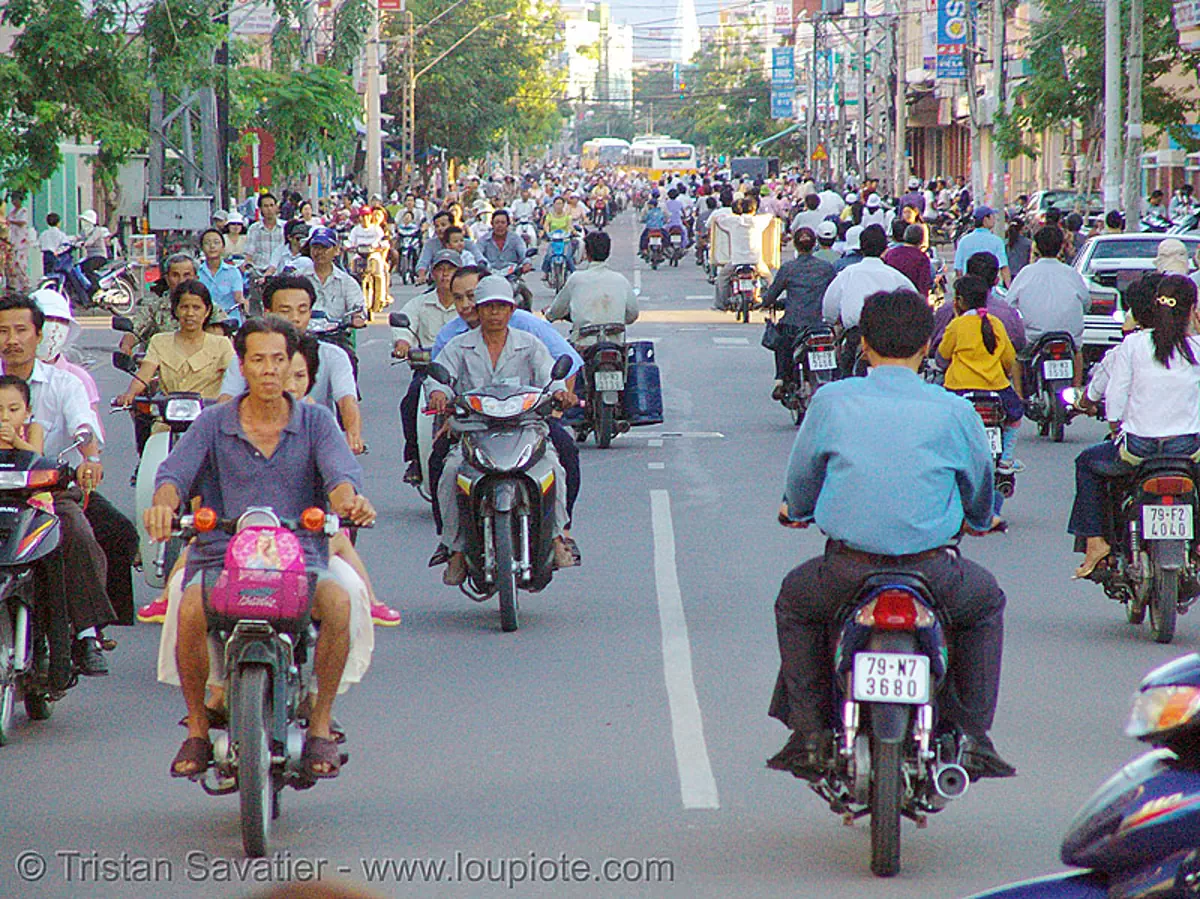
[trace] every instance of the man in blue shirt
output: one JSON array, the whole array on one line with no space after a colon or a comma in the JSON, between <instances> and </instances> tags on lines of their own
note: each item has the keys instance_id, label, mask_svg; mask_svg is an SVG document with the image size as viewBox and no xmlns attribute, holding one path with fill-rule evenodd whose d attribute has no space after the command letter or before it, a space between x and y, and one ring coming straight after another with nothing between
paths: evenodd
<instances>
[{"instance_id":1,"label":"man in blue shirt","mask_svg":"<svg viewBox=\"0 0 1200 899\"><path fill-rule=\"evenodd\" d=\"M843 607L853 601L865 577L880 571L900 568L921 573L931 587L944 620L950 651L950 683L940 699L941 720L962 730L963 763L972 777L1012 776L1016 771L999 757L988 736L998 696L1003 636L1004 593L986 569L961 557L954 544L963 527L985 533L992 525L993 473L990 449L980 420L969 402L923 381L917 374L933 329L933 314L927 303L910 290L868 296L860 320L863 348L871 368L870 375L829 384L816 393L792 449L780 522L802 528L813 522L829 537L823 556L807 561L786 575L775 605L781 667L769 713L795 731L788 743L767 765L809 779L821 776L834 714L831 701L831 632Z\"/></svg>"},{"instance_id":2,"label":"man in blue shirt","mask_svg":"<svg viewBox=\"0 0 1200 899\"><path fill-rule=\"evenodd\" d=\"M979 206L973 212L976 229L965 235L958 243L955 254L954 265L957 277L963 275L966 270L966 264L972 255L979 252L989 252L995 257L1000 267L1000 278L1006 288L1011 284L1011 273L1008 265L1007 252L1004 240L993 232L995 210L987 206Z\"/></svg>"}]
</instances>

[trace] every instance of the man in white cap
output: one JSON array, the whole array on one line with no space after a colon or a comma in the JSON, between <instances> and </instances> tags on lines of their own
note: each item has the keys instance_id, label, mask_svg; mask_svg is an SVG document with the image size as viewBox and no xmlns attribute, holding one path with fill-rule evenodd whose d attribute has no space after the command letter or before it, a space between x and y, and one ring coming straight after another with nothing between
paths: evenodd
<instances>
[{"instance_id":1,"label":"man in white cap","mask_svg":"<svg viewBox=\"0 0 1200 899\"><path fill-rule=\"evenodd\" d=\"M818 247L813 253L814 258L820 259L832 265L836 265L840 260L841 256L833 247L838 235L838 227L833 221L824 221L819 223L815 231L818 243Z\"/></svg>"},{"instance_id":2,"label":"man in white cap","mask_svg":"<svg viewBox=\"0 0 1200 899\"><path fill-rule=\"evenodd\" d=\"M862 261L863 256L860 245L860 238L865 226L852 226L847 230L841 257L834 263L835 271L839 273L849 267Z\"/></svg>"},{"instance_id":3,"label":"man in white cap","mask_svg":"<svg viewBox=\"0 0 1200 899\"><path fill-rule=\"evenodd\" d=\"M481 326L451 339L438 356L438 361L451 375L455 388L440 385L428 395L430 407L440 414L449 408L451 392L464 393L493 383L513 383L540 387L549 385L555 398L564 403L570 399L564 383L550 381L554 359L543 342L530 333L509 328L516 305L511 286L505 277L492 275L480 279L475 290L475 303ZM443 524L443 542L451 552L442 581L455 587L465 581L467 572L456 492L457 473L462 461L461 445L450 450L437 489ZM556 483L553 517L553 552L556 568L573 567L575 559L563 539L568 520L566 504L566 475L550 441L544 450L553 465Z\"/></svg>"},{"instance_id":4,"label":"man in white cap","mask_svg":"<svg viewBox=\"0 0 1200 899\"><path fill-rule=\"evenodd\" d=\"M864 207L861 224L864 228L872 224L877 224L884 228L886 233L889 229L891 217L887 210L883 208L881 200L877 193L872 193L867 197Z\"/></svg>"}]
</instances>

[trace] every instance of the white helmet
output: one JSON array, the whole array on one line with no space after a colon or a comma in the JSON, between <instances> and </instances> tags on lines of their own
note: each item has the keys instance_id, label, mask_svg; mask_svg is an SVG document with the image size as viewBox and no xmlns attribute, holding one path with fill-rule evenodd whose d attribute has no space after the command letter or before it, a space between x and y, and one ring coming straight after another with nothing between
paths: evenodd
<instances>
[{"instance_id":1,"label":"white helmet","mask_svg":"<svg viewBox=\"0 0 1200 899\"><path fill-rule=\"evenodd\" d=\"M909 179L908 184L908 188L914 190L920 188L922 183L920 179L914 176Z\"/></svg>"},{"instance_id":2,"label":"white helmet","mask_svg":"<svg viewBox=\"0 0 1200 899\"><path fill-rule=\"evenodd\" d=\"M77 217L82 221L84 221L93 226L98 225L98 214L92 209L86 209Z\"/></svg>"}]
</instances>

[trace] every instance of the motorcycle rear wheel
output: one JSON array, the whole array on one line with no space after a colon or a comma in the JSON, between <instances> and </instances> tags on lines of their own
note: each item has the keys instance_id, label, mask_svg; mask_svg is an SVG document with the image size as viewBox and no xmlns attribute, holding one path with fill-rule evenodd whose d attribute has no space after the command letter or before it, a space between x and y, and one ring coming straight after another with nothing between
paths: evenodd
<instances>
[{"instance_id":1,"label":"motorcycle rear wheel","mask_svg":"<svg viewBox=\"0 0 1200 899\"><path fill-rule=\"evenodd\" d=\"M596 440L598 447L604 449L610 446L616 431L615 412L615 407L606 403L601 400L598 405L597 412Z\"/></svg>"},{"instance_id":2,"label":"motorcycle rear wheel","mask_svg":"<svg viewBox=\"0 0 1200 899\"><path fill-rule=\"evenodd\" d=\"M137 291L135 285L125 277L119 277L114 286L106 295L108 299L99 305L109 310L115 315L128 316L134 312L137 306Z\"/></svg>"},{"instance_id":3,"label":"motorcycle rear wheel","mask_svg":"<svg viewBox=\"0 0 1200 899\"><path fill-rule=\"evenodd\" d=\"M270 677L266 665L246 664L240 670L236 705L234 709L238 740L238 768L240 819L244 849L248 857L257 858L266 857L270 838L272 801L271 760L268 729L271 719Z\"/></svg>"},{"instance_id":4,"label":"motorcycle rear wheel","mask_svg":"<svg viewBox=\"0 0 1200 899\"><path fill-rule=\"evenodd\" d=\"M901 799L903 786L901 745L897 743L886 743L872 738L872 767L870 793L871 870L877 877L894 877L900 871L900 835Z\"/></svg>"},{"instance_id":5,"label":"motorcycle rear wheel","mask_svg":"<svg viewBox=\"0 0 1200 899\"><path fill-rule=\"evenodd\" d=\"M1179 595L1179 570L1156 569L1154 576L1154 588L1152 600L1149 604L1151 634L1155 641L1161 644L1169 644L1173 639L1176 626L1176 618Z\"/></svg>"},{"instance_id":6,"label":"motorcycle rear wheel","mask_svg":"<svg viewBox=\"0 0 1200 899\"><path fill-rule=\"evenodd\" d=\"M1050 413L1051 417L1050 428L1051 436L1054 443L1062 443L1065 437L1066 415L1066 410L1056 397L1050 396Z\"/></svg>"},{"instance_id":7,"label":"motorcycle rear wheel","mask_svg":"<svg viewBox=\"0 0 1200 899\"><path fill-rule=\"evenodd\" d=\"M513 535L513 518L509 512L496 512L494 522L496 572L499 598L502 632L513 632L519 628L519 606L517 596L517 582Z\"/></svg>"}]
</instances>

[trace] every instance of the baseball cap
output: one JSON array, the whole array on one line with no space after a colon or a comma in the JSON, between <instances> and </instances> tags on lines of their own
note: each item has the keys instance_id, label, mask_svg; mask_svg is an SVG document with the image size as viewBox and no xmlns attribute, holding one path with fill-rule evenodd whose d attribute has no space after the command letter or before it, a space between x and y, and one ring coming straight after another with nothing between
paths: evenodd
<instances>
[{"instance_id":1,"label":"baseball cap","mask_svg":"<svg viewBox=\"0 0 1200 899\"><path fill-rule=\"evenodd\" d=\"M846 234L846 251L852 251L860 250L860 238L864 228L856 225L849 228Z\"/></svg>"},{"instance_id":2,"label":"baseball cap","mask_svg":"<svg viewBox=\"0 0 1200 899\"><path fill-rule=\"evenodd\" d=\"M837 227L835 223L830 221L822 221L817 225L816 232L816 236L821 239L829 239L836 238L837 234Z\"/></svg>"},{"instance_id":3,"label":"baseball cap","mask_svg":"<svg viewBox=\"0 0 1200 899\"><path fill-rule=\"evenodd\" d=\"M866 205L868 208L875 209L880 208L881 204L880 198L878 194L872 193L868 197L866 201Z\"/></svg>"},{"instance_id":4,"label":"baseball cap","mask_svg":"<svg viewBox=\"0 0 1200 899\"><path fill-rule=\"evenodd\" d=\"M511 285L505 277L497 275L489 275L480 279L475 290L475 302L476 306L491 302L500 302L515 307L516 303Z\"/></svg>"},{"instance_id":5,"label":"baseball cap","mask_svg":"<svg viewBox=\"0 0 1200 899\"><path fill-rule=\"evenodd\" d=\"M849 204L852 204L858 201L858 195L855 191L850 191L845 194L844 201Z\"/></svg>"},{"instance_id":6,"label":"baseball cap","mask_svg":"<svg viewBox=\"0 0 1200 899\"><path fill-rule=\"evenodd\" d=\"M223 209L216 209L212 214L211 218L215 221L219 220L222 221L227 221L229 217L227 212Z\"/></svg>"},{"instance_id":7,"label":"baseball cap","mask_svg":"<svg viewBox=\"0 0 1200 899\"><path fill-rule=\"evenodd\" d=\"M908 182L908 189L919 189L921 186L921 180L916 177L911 177Z\"/></svg>"},{"instance_id":8,"label":"baseball cap","mask_svg":"<svg viewBox=\"0 0 1200 899\"><path fill-rule=\"evenodd\" d=\"M441 263L448 263L457 268L462 266L462 258L460 253L456 251L448 249L441 249L436 252L433 257L431 263L431 270Z\"/></svg>"},{"instance_id":9,"label":"baseball cap","mask_svg":"<svg viewBox=\"0 0 1200 899\"><path fill-rule=\"evenodd\" d=\"M234 210L227 214L227 224L238 224L245 225L246 221L239 211Z\"/></svg>"},{"instance_id":10,"label":"baseball cap","mask_svg":"<svg viewBox=\"0 0 1200 899\"><path fill-rule=\"evenodd\" d=\"M320 226L311 230L306 240L306 244L327 247L335 247L339 245L339 241L336 233L333 229L324 226Z\"/></svg>"},{"instance_id":11,"label":"baseball cap","mask_svg":"<svg viewBox=\"0 0 1200 899\"><path fill-rule=\"evenodd\" d=\"M973 216L976 221L980 222L989 215L992 215L997 211L991 207L985 205L974 208Z\"/></svg>"}]
</instances>

